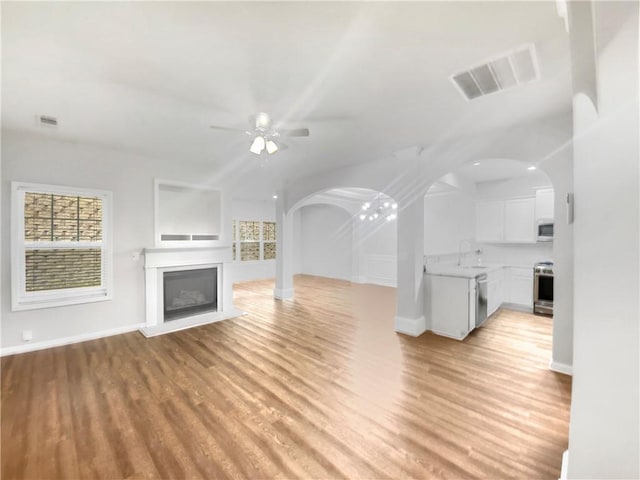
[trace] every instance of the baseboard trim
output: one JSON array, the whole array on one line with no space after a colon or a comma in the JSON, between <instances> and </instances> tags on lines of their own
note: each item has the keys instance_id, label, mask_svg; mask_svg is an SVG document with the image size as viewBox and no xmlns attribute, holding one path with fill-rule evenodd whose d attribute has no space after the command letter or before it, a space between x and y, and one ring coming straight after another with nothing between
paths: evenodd
<instances>
[{"instance_id":1,"label":"baseboard trim","mask_svg":"<svg viewBox=\"0 0 640 480\"><path fill-rule=\"evenodd\" d=\"M417 337L424 333L427 330L426 325L426 320L424 316L414 319L405 318L405 317L396 316L395 323L395 332Z\"/></svg>"},{"instance_id":2,"label":"baseboard trim","mask_svg":"<svg viewBox=\"0 0 640 480\"><path fill-rule=\"evenodd\" d=\"M74 336L55 339L32 343L27 343L20 345L13 346L0 349L0 357L5 356L35 351L62 346L93 340L106 337L135 331L145 326L145 323L137 323L100 331L83 334Z\"/></svg>"},{"instance_id":3,"label":"baseboard trim","mask_svg":"<svg viewBox=\"0 0 640 480\"><path fill-rule=\"evenodd\" d=\"M571 376L573 371L571 365L568 365L563 363L557 362L552 360L549 365L549 369L553 371Z\"/></svg>"},{"instance_id":4,"label":"baseboard trim","mask_svg":"<svg viewBox=\"0 0 640 480\"><path fill-rule=\"evenodd\" d=\"M565 450L562 456L561 471L561 472L559 480L567 480L568 467L569 457L569 451Z\"/></svg>"},{"instance_id":5,"label":"baseboard trim","mask_svg":"<svg viewBox=\"0 0 640 480\"><path fill-rule=\"evenodd\" d=\"M368 282L367 281L366 277L362 276L354 276L352 277L351 278L351 283L363 284Z\"/></svg>"},{"instance_id":6,"label":"baseboard trim","mask_svg":"<svg viewBox=\"0 0 640 480\"><path fill-rule=\"evenodd\" d=\"M292 288L286 289L282 289L274 288L273 293L274 298L281 300L288 300L293 298L294 296L294 289Z\"/></svg>"},{"instance_id":7,"label":"baseboard trim","mask_svg":"<svg viewBox=\"0 0 640 480\"><path fill-rule=\"evenodd\" d=\"M533 308L529 306L520 304L505 302L501 304L499 308L503 308L511 310L519 311L527 313L533 313Z\"/></svg>"}]
</instances>

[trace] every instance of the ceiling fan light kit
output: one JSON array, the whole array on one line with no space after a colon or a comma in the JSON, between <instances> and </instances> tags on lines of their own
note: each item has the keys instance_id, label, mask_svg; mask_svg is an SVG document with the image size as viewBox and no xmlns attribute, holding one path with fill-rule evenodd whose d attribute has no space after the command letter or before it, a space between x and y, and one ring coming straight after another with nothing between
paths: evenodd
<instances>
[{"instance_id":1,"label":"ceiling fan light kit","mask_svg":"<svg viewBox=\"0 0 640 480\"><path fill-rule=\"evenodd\" d=\"M267 140L266 143L266 149L268 154L272 154L276 152L278 149L278 147L276 143L272 140Z\"/></svg>"},{"instance_id":2,"label":"ceiling fan light kit","mask_svg":"<svg viewBox=\"0 0 640 480\"><path fill-rule=\"evenodd\" d=\"M260 136L256 136L253 141L250 147L249 151L257 155L260 155L263 150L265 149L265 145L266 143L264 137Z\"/></svg>"},{"instance_id":3,"label":"ceiling fan light kit","mask_svg":"<svg viewBox=\"0 0 640 480\"><path fill-rule=\"evenodd\" d=\"M251 136L255 135L249 150L252 154L260 155L265 151L270 155L287 148L287 145L278 140L278 144L274 139L278 139L282 136L299 137L305 137L309 136L309 129L303 128L288 130L276 130L272 128L272 121L269 115L264 112L260 112L249 118L249 122L252 126L253 131L240 129L231 127L212 125L211 128L219 130L224 130L239 131Z\"/></svg>"}]
</instances>

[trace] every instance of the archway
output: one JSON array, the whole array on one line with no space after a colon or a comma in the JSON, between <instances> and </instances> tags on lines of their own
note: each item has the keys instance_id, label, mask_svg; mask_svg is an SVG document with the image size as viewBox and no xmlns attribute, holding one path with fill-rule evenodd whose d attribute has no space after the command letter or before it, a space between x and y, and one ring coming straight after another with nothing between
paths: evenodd
<instances>
[{"instance_id":1,"label":"archway","mask_svg":"<svg viewBox=\"0 0 640 480\"><path fill-rule=\"evenodd\" d=\"M571 226L567 224L565 197L571 190L571 156L563 155L534 164L514 159L479 159L468 162L442 177L431 186L425 197L425 264L427 268L439 264L466 262L468 264L501 264L510 266L504 275L495 280L498 284L489 285L498 301L490 302L488 314L500 304L531 311L533 300L533 265L541 260L554 261L554 281L553 348L550 369L571 374L573 330L573 247ZM528 238L509 236L510 232L500 231L501 237L490 237L491 229L499 226L491 223L491 214L482 213L482 205L508 205L511 215L532 215L528 222L531 229ZM550 220L554 223L554 242L537 242L536 222ZM556 197L545 208L542 196L551 189Z\"/></svg>"},{"instance_id":2,"label":"archway","mask_svg":"<svg viewBox=\"0 0 640 480\"><path fill-rule=\"evenodd\" d=\"M310 195L296 203L282 218L282 254L277 257L281 259L274 292L275 298L286 299L293 297L293 275L303 273L345 280L355 283L368 283L395 287L397 271L397 231L396 222L398 206L394 199L381 192L365 188L348 187L323 190Z\"/></svg>"}]
</instances>

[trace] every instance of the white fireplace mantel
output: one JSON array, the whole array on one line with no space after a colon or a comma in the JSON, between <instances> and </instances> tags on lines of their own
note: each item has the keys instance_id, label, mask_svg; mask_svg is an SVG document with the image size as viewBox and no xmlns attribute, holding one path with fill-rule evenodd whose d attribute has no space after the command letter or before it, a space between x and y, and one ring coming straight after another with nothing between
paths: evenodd
<instances>
[{"instance_id":1,"label":"white fireplace mantel","mask_svg":"<svg viewBox=\"0 0 640 480\"><path fill-rule=\"evenodd\" d=\"M146 336L152 336L234 317L243 314L233 306L233 295L231 281L225 265L232 261L231 247L191 248L186 248L148 248L144 250L145 288L146 310L146 326L140 330ZM164 272L193 268L201 268L205 266L212 266L218 268L219 284L218 311L172 321L164 323L163 313L160 307L162 303L162 277Z\"/></svg>"}]
</instances>

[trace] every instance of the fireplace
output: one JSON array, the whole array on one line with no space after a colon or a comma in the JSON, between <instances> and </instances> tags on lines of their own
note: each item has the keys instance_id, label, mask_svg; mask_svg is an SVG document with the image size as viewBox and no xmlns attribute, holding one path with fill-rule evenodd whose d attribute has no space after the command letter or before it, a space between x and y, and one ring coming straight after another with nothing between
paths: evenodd
<instances>
[{"instance_id":1,"label":"fireplace","mask_svg":"<svg viewBox=\"0 0 640 480\"><path fill-rule=\"evenodd\" d=\"M217 312L217 268L200 268L188 270L168 271L163 272L163 317L165 322L209 312Z\"/></svg>"},{"instance_id":2,"label":"fireplace","mask_svg":"<svg viewBox=\"0 0 640 480\"><path fill-rule=\"evenodd\" d=\"M140 330L145 336L150 337L240 316L244 313L236 309L233 304L233 292L227 263L231 261L231 247L217 248L163 248L145 248L145 325Z\"/></svg>"}]
</instances>

